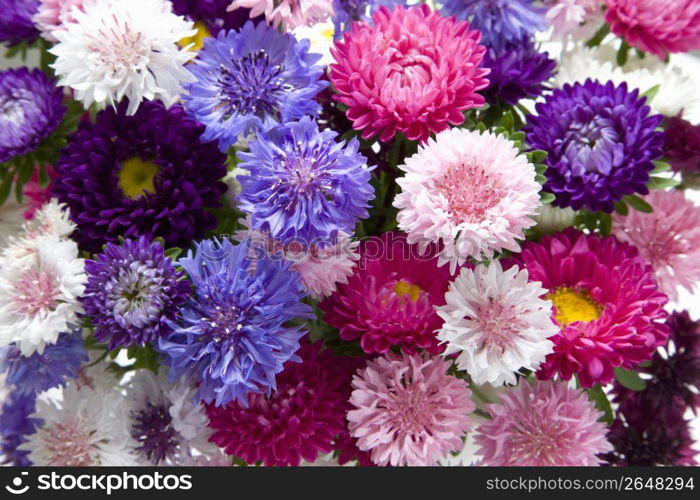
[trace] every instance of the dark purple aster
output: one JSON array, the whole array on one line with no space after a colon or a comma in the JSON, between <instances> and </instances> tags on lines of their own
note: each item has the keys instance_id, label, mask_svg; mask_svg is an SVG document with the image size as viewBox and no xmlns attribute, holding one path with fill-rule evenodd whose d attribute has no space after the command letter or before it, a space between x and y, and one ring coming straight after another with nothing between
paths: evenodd
<instances>
[{"instance_id":1,"label":"dark purple aster","mask_svg":"<svg viewBox=\"0 0 700 500\"><path fill-rule=\"evenodd\" d=\"M249 145L249 152L240 152L240 167L249 171L250 175L238 176L241 187L239 206L242 211L252 215L252 229L268 232L277 239L302 238L306 244L317 238L325 241L335 239L339 230L352 235L358 219L368 217L369 202L374 196L374 191L370 183L371 173L366 164L366 158L358 153L359 142L354 138L348 143L336 141L337 133L330 130L319 131L316 122L308 116L297 122L290 122L260 134Z\"/></svg>"},{"instance_id":2,"label":"dark purple aster","mask_svg":"<svg viewBox=\"0 0 700 500\"><path fill-rule=\"evenodd\" d=\"M5 357L0 362L0 371L6 372L6 385L15 387L15 392L30 394L37 394L51 388L64 385L67 379L77 377L81 364L89 360L83 344L81 330L77 328L73 331L60 334L56 343L47 345L41 354L36 352L29 356L23 356L18 349L13 345L8 348Z\"/></svg>"},{"instance_id":3,"label":"dark purple aster","mask_svg":"<svg viewBox=\"0 0 700 500\"><path fill-rule=\"evenodd\" d=\"M62 105L63 93L47 75L38 69L30 70L25 67L21 68L0 71L0 164L14 157L27 154L37 149L41 143L45 139L57 128L67 109Z\"/></svg>"},{"instance_id":4,"label":"dark purple aster","mask_svg":"<svg viewBox=\"0 0 700 500\"><path fill-rule=\"evenodd\" d=\"M529 146L548 152L545 191L555 194L554 204L560 207L585 208L590 210L612 212L615 202L632 193L647 194L651 170L655 168L653 161L661 158L664 134L656 129L663 119L662 115L652 115L644 97L640 98L638 90L628 91L626 83L616 86L612 81L604 84L589 79L584 83L567 84L546 97L544 102L536 104L537 115L530 115L525 130Z\"/></svg>"},{"instance_id":5,"label":"dark purple aster","mask_svg":"<svg viewBox=\"0 0 700 500\"><path fill-rule=\"evenodd\" d=\"M132 344L141 345L154 342L172 330L166 324L177 317L178 309L185 301L190 292L190 285L183 272L177 270L159 242L150 243L144 236L136 240L126 240L120 245L108 243L95 260L86 260L85 267L88 277L82 300L85 312L95 326L94 337L101 342L108 342L109 349Z\"/></svg>"},{"instance_id":6,"label":"dark purple aster","mask_svg":"<svg viewBox=\"0 0 700 500\"><path fill-rule=\"evenodd\" d=\"M36 28L32 20L33 16L37 12L39 4L39 0L3 0L0 10L0 43L7 42L11 45L16 45L23 42L30 43L36 40L39 36L39 32Z\"/></svg>"},{"instance_id":7,"label":"dark purple aster","mask_svg":"<svg viewBox=\"0 0 700 500\"><path fill-rule=\"evenodd\" d=\"M679 116L677 117L667 117L664 122L666 138L664 148L664 152L673 170L682 174L684 183L690 187L700 187L700 125L694 125Z\"/></svg>"},{"instance_id":8,"label":"dark purple aster","mask_svg":"<svg viewBox=\"0 0 700 500\"><path fill-rule=\"evenodd\" d=\"M180 440L180 435L172 424L172 417L166 405L147 402L143 407L132 411L130 415L132 422L130 432L132 437L138 444L135 451L144 456L150 463L157 465L176 454Z\"/></svg>"},{"instance_id":9,"label":"dark purple aster","mask_svg":"<svg viewBox=\"0 0 700 500\"><path fill-rule=\"evenodd\" d=\"M150 239L161 236L167 246L188 246L192 240L201 237L217 225L216 217L207 209L220 206L220 199L227 186L219 180L226 174L225 157L213 143L205 143L200 140L204 127L188 117L178 104L167 110L161 102L151 101L142 104L134 116L126 116L127 103L122 101L117 110L110 108L99 113L95 123L83 122L78 131L71 136L55 167L57 173L53 194L69 206L72 218L78 226L76 237L83 250L98 252L104 242L116 242L119 236L133 238L143 235Z\"/></svg>"},{"instance_id":10,"label":"dark purple aster","mask_svg":"<svg viewBox=\"0 0 700 500\"><path fill-rule=\"evenodd\" d=\"M172 324L173 332L159 341L158 348L166 357L171 381L183 375L193 376L198 385L198 397L206 403L214 402L218 406L235 400L246 406L248 392L268 394L276 388L275 378L287 361L300 361L295 353L299 347L299 340L306 332L299 327L290 325L295 318L311 318L313 314L309 306L301 302L304 292L298 274L290 269L290 263L254 252L249 240L235 246L228 240L204 240L178 262L187 272L194 286L194 293L182 309L180 318Z\"/></svg>"},{"instance_id":11,"label":"dark purple aster","mask_svg":"<svg viewBox=\"0 0 700 500\"><path fill-rule=\"evenodd\" d=\"M231 0L171 0L174 13L188 18L196 22L203 22L214 37L223 29L239 29L249 18L249 9L238 8L232 11L227 11L228 6L231 4Z\"/></svg>"},{"instance_id":12,"label":"dark purple aster","mask_svg":"<svg viewBox=\"0 0 700 500\"><path fill-rule=\"evenodd\" d=\"M28 466L32 464L28 457L29 451L19 449L19 446L27 441L27 436L34 433L37 425L40 421L29 416L35 411L36 395L16 392L10 393L0 412L0 437L2 441L0 445L0 455L3 459L2 463L17 466Z\"/></svg>"},{"instance_id":13,"label":"dark purple aster","mask_svg":"<svg viewBox=\"0 0 700 500\"><path fill-rule=\"evenodd\" d=\"M515 45L498 53L492 49L488 51L484 61L484 66L491 69L489 76L489 87L480 92L491 105L501 101L511 106L516 105L521 99L538 97L546 89L545 82L551 78L556 67L556 61L550 59L547 52L539 52L534 43L528 39L524 39L521 44Z\"/></svg>"}]
</instances>

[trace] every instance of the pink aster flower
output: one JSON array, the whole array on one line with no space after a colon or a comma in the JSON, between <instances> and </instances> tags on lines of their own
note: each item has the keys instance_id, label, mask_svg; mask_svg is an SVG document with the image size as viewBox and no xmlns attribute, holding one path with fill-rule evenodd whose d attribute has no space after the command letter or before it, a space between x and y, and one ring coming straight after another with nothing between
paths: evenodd
<instances>
[{"instance_id":1,"label":"pink aster flower","mask_svg":"<svg viewBox=\"0 0 700 500\"><path fill-rule=\"evenodd\" d=\"M464 121L463 111L484 105L484 98L475 92L486 87L488 70L480 67L486 48L479 45L480 33L469 29L468 22L443 17L425 5L405 9L400 6L391 11L382 6L373 14L373 26L366 22L356 23L330 51L337 62L331 66L330 79L338 94L333 97L348 107L347 115L356 130L360 130L366 140L379 134L380 141L389 142L398 131L404 133L409 139L425 141L431 132L436 133Z\"/></svg>"},{"instance_id":2,"label":"pink aster flower","mask_svg":"<svg viewBox=\"0 0 700 500\"><path fill-rule=\"evenodd\" d=\"M607 8L605 19L614 34L623 38L633 47L654 54L663 60L668 53L686 52L700 48L700 3L696 0L607 0Z\"/></svg>"},{"instance_id":3,"label":"pink aster flower","mask_svg":"<svg viewBox=\"0 0 700 500\"><path fill-rule=\"evenodd\" d=\"M276 391L268 396L261 394L250 394L248 409L234 402L220 408L209 404L207 411L214 433L210 440L222 448L227 454L236 456L251 464L261 461L268 466L298 466L301 461L314 462L319 455L332 452L336 448L338 438L346 436L346 413L349 407L347 403L351 374L356 365L335 356L331 350L321 350L321 341L313 344L303 343L298 352L301 362L289 362L276 380Z\"/></svg>"},{"instance_id":4,"label":"pink aster flower","mask_svg":"<svg viewBox=\"0 0 700 500\"><path fill-rule=\"evenodd\" d=\"M71 12L73 8L81 9L83 0L39 0L38 12L33 16L33 21L41 33L43 38L51 42L58 42L57 38L53 34L54 31L62 29L65 23L76 21Z\"/></svg>"},{"instance_id":5,"label":"pink aster flower","mask_svg":"<svg viewBox=\"0 0 700 500\"><path fill-rule=\"evenodd\" d=\"M601 416L583 390L568 389L567 384L549 381L532 383L522 380L519 386L500 393L500 404L491 404L486 408L492 417L480 425L474 440L480 448L477 454L483 456L483 465L492 466L595 466L600 464L597 454L611 451L612 447L606 439L606 425L598 420Z\"/></svg>"},{"instance_id":6,"label":"pink aster flower","mask_svg":"<svg viewBox=\"0 0 700 500\"><path fill-rule=\"evenodd\" d=\"M555 320L561 331L549 339L555 343L554 352L547 356L545 364L537 374L540 379L551 379L557 373L566 381L576 374L583 387L592 387L597 381L604 385L613 379L615 367L630 368L650 359L656 348L664 344L669 332L664 322L668 315L663 307L668 301L667 296L659 291L652 267L640 256L637 249L612 237L603 238L585 234L571 228L555 235L542 237L539 243L527 242L515 260L528 270L531 280L540 281L548 293L544 296L554 304Z\"/></svg>"},{"instance_id":7,"label":"pink aster flower","mask_svg":"<svg viewBox=\"0 0 700 500\"><path fill-rule=\"evenodd\" d=\"M33 219L38 210L40 210L44 205L50 201L51 197L51 190L52 186L51 181L46 187L42 186L40 182L38 172L35 172L32 178L24 187L24 196L28 197L27 208L23 215L25 219L29 220ZM48 168L49 176L53 175L53 169L49 166Z\"/></svg>"},{"instance_id":8,"label":"pink aster flower","mask_svg":"<svg viewBox=\"0 0 700 500\"><path fill-rule=\"evenodd\" d=\"M480 133L459 128L454 128L442 132L419 148L417 153L398 166L407 174L397 180L403 191L395 197L394 205L399 211L397 218L399 228L406 232L410 243L425 242L441 243L444 248L440 255L440 265L448 261L453 268L471 256L479 260L504 249L518 251L520 247L516 239L524 239L524 230L535 225L533 217L541 205L539 194L541 186L535 179L535 167L518 151L513 142L489 132Z\"/></svg>"},{"instance_id":9,"label":"pink aster flower","mask_svg":"<svg viewBox=\"0 0 700 500\"><path fill-rule=\"evenodd\" d=\"M333 0L234 0L227 10L231 11L240 8L250 9L250 18L252 19L263 14L268 24L272 24L276 28L281 24L286 31L302 26L308 26L325 20L334 15Z\"/></svg>"},{"instance_id":10,"label":"pink aster flower","mask_svg":"<svg viewBox=\"0 0 700 500\"><path fill-rule=\"evenodd\" d=\"M598 24L602 23L603 13L603 6L604 0L550 0L545 4L549 7L545 18L553 29L554 35L560 38L565 38L572 36L580 39L592 35Z\"/></svg>"},{"instance_id":11,"label":"pink aster flower","mask_svg":"<svg viewBox=\"0 0 700 500\"><path fill-rule=\"evenodd\" d=\"M353 391L349 400L354 409L348 412L350 434L358 439L358 448L371 452L372 461L378 465L409 466L435 465L450 452L463 449L462 437L474 426L468 414L474 411L475 405L470 398L471 394L465 381L446 374L450 363L441 359L425 355L389 354L368 362L366 368L359 370L352 381Z\"/></svg>"},{"instance_id":12,"label":"pink aster flower","mask_svg":"<svg viewBox=\"0 0 700 500\"><path fill-rule=\"evenodd\" d=\"M371 238L362 242L360 249L360 258L355 273L350 276L347 283L339 286L336 292L319 305L325 313L324 320L330 325L340 330L340 336L343 340L352 341L360 339L360 345L366 353L386 353L392 346L398 346L411 354L422 348L436 355L444 349L439 345L435 332L443 324L434 307L445 304L445 294L451 278L449 270L437 266L437 246L430 246L422 256L417 245L408 244L404 235L394 232L384 234L379 238Z\"/></svg>"},{"instance_id":13,"label":"pink aster flower","mask_svg":"<svg viewBox=\"0 0 700 500\"><path fill-rule=\"evenodd\" d=\"M657 280L662 291L675 301L678 297L678 287L684 288L692 293L700 280L700 208L687 198L682 191L670 191L654 190L644 199L654 208L653 212L648 214L632 210L627 216L613 214L613 233L619 240L636 246L643 258L651 264L655 271Z\"/></svg>"}]
</instances>

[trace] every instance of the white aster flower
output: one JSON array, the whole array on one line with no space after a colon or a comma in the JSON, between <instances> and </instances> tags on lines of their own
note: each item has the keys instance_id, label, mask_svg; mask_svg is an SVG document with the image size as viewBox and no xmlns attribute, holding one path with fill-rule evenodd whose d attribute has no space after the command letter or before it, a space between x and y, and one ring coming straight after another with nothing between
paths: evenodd
<instances>
[{"instance_id":1,"label":"white aster flower","mask_svg":"<svg viewBox=\"0 0 700 500\"><path fill-rule=\"evenodd\" d=\"M64 25L64 29L52 32L59 42L49 51L58 57L53 66L59 79L59 84L76 90L76 97L87 108L94 103L115 105L125 96L129 101L128 114L135 113L142 99L160 99L167 105L174 103L183 91L182 83L194 81L193 75L185 68L185 64L196 54L187 47L180 49L177 41L194 35L193 23L172 13L172 4L165 0L85 0L81 10L75 9L71 12L74 20Z\"/></svg>"},{"instance_id":2,"label":"white aster flower","mask_svg":"<svg viewBox=\"0 0 700 500\"><path fill-rule=\"evenodd\" d=\"M78 258L78 249L75 242L51 236L39 237L34 240L35 253L19 260L8 259L4 256L0 260L0 347L16 342L22 354L27 356L36 351L41 353L47 343L55 343L59 334L70 329L68 325L77 321L77 313L82 311L78 298L83 292L86 279L83 259Z\"/></svg>"},{"instance_id":3,"label":"white aster flower","mask_svg":"<svg viewBox=\"0 0 700 500\"><path fill-rule=\"evenodd\" d=\"M616 85L626 81L630 90L638 89L642 94L658 86L658 91L649 104L653 111L668 116L674 116L684 109L687 114L700 108L700 101L693 81L680 66L665 63L654 57L639 58L633 51L629 51L627 63L622 68L616 64L617 49L608 42L597 47L591 48L580 46L562 54L554 84L559 87L567 83L582 82L589 78L605 83L612 80Z\"/></svg>"},{"instance_id":4,"label":"white aster flower","mask_svg":"<svg viewBox=\"0 0 700 500\"><path fill-rule=\"evenodd\" d=\"M126 406L122 395L114 390L93 389L87 386L77 387L75 381L70 381L64 389L60 400L39 396L36 411L32 416L44 422L37 432L29 436L27 442L22 444L20 448L30 451L29 458L36 466L119 466L136 465L126 446L127 439L126 428Z\"/></svg>"},{"instance_id":5,"label":"white aster flower","mask_svg":"<svg viewBox=\"0 0 700 500\"><path fill-rule=\"evenodd\" d=\"M140 463L156 465L177 464L189 461L189 457L194 457L202 455L216 459L219 452L218 447L208 441L213 431L208 425L209 420L204 407L201 403L194 404L196 388L183 379L174 384L169 384L164 369L155 375L149 370L139 370L127 386L129 433L131 437L130 446Z\"/></svg>"},{"instance_id":6,"label":"white aster flower","mask_svg":"<svg viewBox=\"0 0 700 500\"><path fill-rule=\"evenodd\" d=\"M540 297L546 293L539 282L528 282L528 270L521 270L516 266L504 271L497 260L488 265L479 265L473 270L465 267L446 292L446 304L436 310L445 323L438 333L438 339L447 344L445 356L458 352L457 365L460 370L466 370L476 384L490 383L495 385L516 383L515 372L521 369L536 370L548 354L553 351L553 344L548 338L560 331L552 320L552 303Z\"/></svg>"},{"instance_id":7,"label":"white aster flower","mask_svg":"<svg viewBox=\"0 0 700 500\"><path fill-rule=\"evenodd\" d=\"M299 40L308 39L310 43L310 47L309 52L319 54L322 56L319 63L326 66L335 62L330 50L334 42L334 36L335 28L332 18L328 20L308 26L300 26L294 29L291 33Z\"/></svg>"}]
</instances>

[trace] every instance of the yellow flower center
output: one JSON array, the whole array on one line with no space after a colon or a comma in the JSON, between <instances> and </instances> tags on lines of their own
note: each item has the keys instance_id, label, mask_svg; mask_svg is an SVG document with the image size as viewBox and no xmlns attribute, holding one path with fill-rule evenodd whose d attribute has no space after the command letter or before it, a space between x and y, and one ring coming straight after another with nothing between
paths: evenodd
<instances>
[{"instance_id":1,"label":"yellow flower center","mask_svg":"<svg viewBox=\"0 0 700 500\"><path fill-rule=\"evenodd\" d=\"M179 45L183 48L193 43L193 46L189 49L196 52L201 50L204 44L204 39L210 37L211 33L203 22L197 21L194 25L194 27L197 31L193 36L184 38L179 41Z\"/></svg>"},{"instance_id":2,"label":"yellow flower center","mask_svg":"<svg viewBox=\"0 0 700 500\"><path fill-rule=\"evenodd\" d=\"M422 289L418 286L412 283L405 281L399 281L393 286L394 291L400 298L407 297L414 303L418 301Z\"/></svg>"},{"instance_id":3,"label":"yellow flower center","mask_svg":"<svg viewBox=\"0 0 700 500\"><path fill-rule=\"evenodd\" d=\"M154 184L154 179L159 169L157 165L149 161L145 162L138 157L134 157L127 160L122 163L122 167L119 173L119 185L125 195L130 198L134 199L147 193L151 193L155 191Z\"/></svg>"},{"instance_id":4,"label":"yellow flower center","mask_svg":"<svg viewBox=\"0 0 700 500\"><path fill-rule=\"evenodd\" d=\"M578 292L568 287L559 287L545 296L552 301L556 308L556 321L563 327L575 322L587 322L597 320L600 316L602 307L585 292Z\"/></svg>"}]
</instances>

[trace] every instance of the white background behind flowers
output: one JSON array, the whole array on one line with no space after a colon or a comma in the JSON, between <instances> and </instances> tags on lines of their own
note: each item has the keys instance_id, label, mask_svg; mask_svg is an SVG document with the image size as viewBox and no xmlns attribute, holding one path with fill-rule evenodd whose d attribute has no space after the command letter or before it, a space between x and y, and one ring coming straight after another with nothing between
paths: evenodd
<instances>
[{"instance_id":1,"label":"white background behind flowers","mask_svg":"<svg viewBox=\"0 0 700 500\"><path fill-rule=\"evenodd\" d=\"M700 90L700 57L685 54L673 55L675 62L684 69L689 76L693 79L696 88ZM684 289L680 291L678 303L672 304L678 309L688 309L694 319L700 319L700 291L699 289L693 295ZM30 52L27 57L27 61L23 62L19 59L8 60L0 56L0 69L4 69L15 66L26 65L32 67L38 66L38 52ZM693 436L696 442L700 442L700 415L694 419L693 426ZM695 124L700 124L700 108L691 115L684 116L685 118ZM690 191L688 195L696 204L700 205L700 191Z\"/></svg>"}]
</instances>

